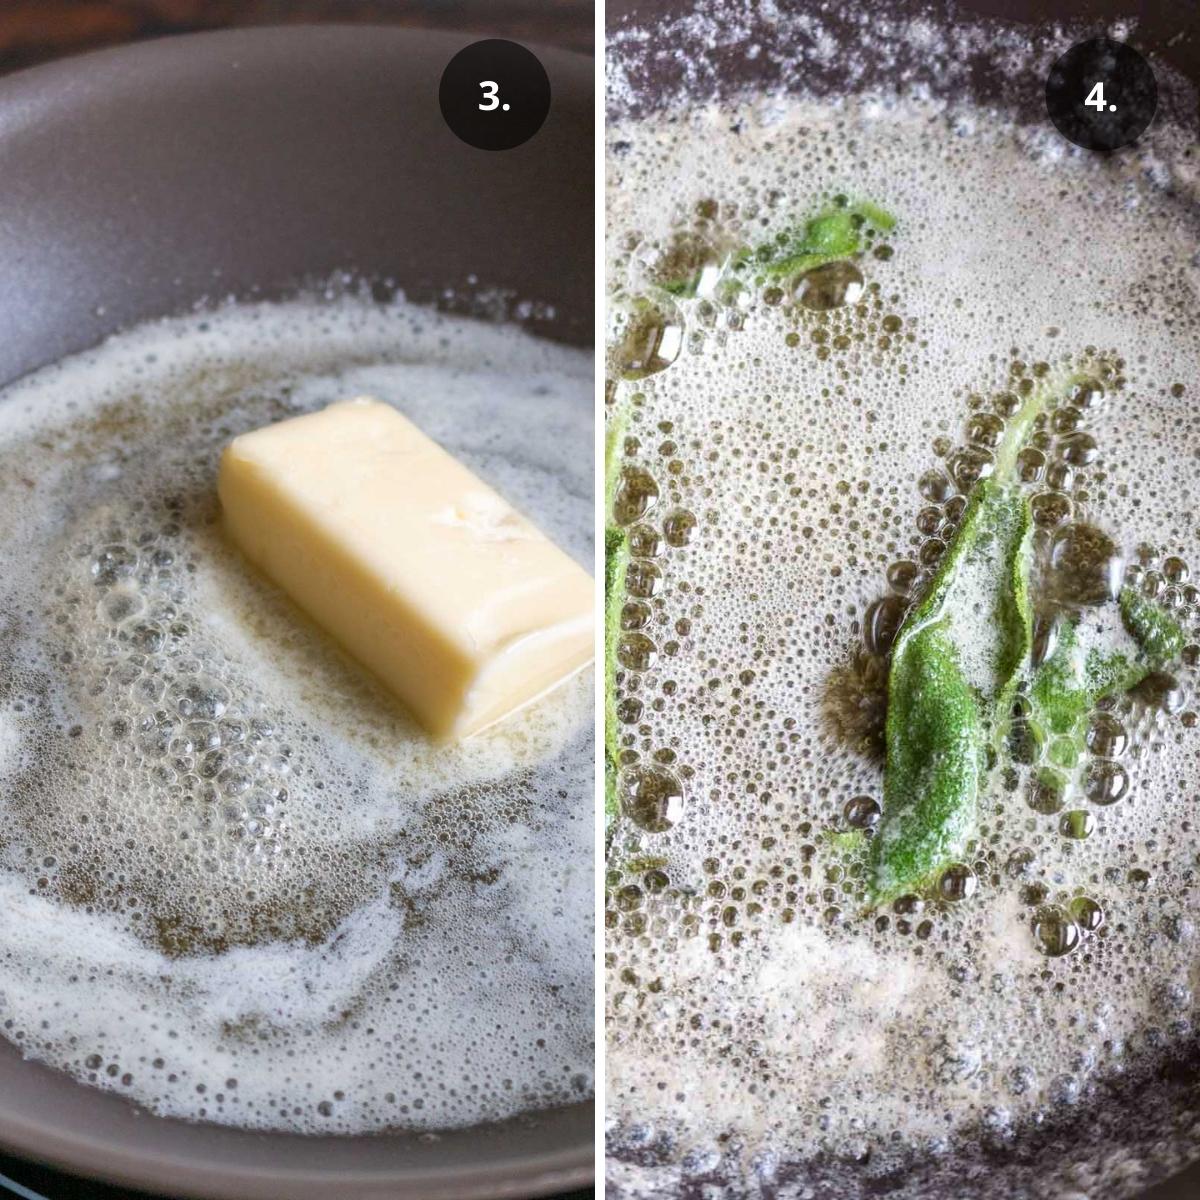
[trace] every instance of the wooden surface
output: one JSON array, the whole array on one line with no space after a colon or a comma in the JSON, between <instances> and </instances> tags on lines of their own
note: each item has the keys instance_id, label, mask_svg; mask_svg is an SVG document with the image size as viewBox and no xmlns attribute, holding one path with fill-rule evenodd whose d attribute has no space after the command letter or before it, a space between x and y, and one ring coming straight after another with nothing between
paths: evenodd
<instances>
[{"instance_id":1,"label":"wooden surface","mask_svg":"<svg viewBox=\"0 0 1200 1200\"><path fill-rule=\"evenodd\" d=\"M592 0L0 0L0 74L72 53L156 36L232 26L328 22L382 24L473 32L548 44L588 53L594 52L594 6Z\"/></svg>"}]
</instances>

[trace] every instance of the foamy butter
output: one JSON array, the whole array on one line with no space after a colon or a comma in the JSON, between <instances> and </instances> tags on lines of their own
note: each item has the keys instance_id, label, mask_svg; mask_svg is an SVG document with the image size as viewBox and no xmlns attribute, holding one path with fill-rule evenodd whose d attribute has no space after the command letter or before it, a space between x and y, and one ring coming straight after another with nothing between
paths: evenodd
<instances>
[{"instance_id":1,"label":"foamy butter","mask_svg":"<svg viewBox=\"0 0 1200 1200\"><path fill-rule=\"evenodd\" d=\"M1200 568L1196 450L1200 440L1196 218L1158 184L1187 180L1187 161L1064 157L1044 137L968 107L892 98L824 104L773 96L740 104L683 106L609 128L608 233L614 338L632 296L656 295L665 321L683 328L682 351L666 369L615 384L611 402L628 423L619 451L644 512L628 530L645 564L634 573L623 627L642 638L617 686L625 796L666 772L685 795L680 818L668 832L648 832L627 815L614 837L607 940L609 1186L618 1195L730 1194L852 1195L955 1146L967 1153L1083 1108L1103 1080L1138 1071L1195 1022L1193 799L1200 791L1194 671L1182 664L1173 716L1114 703L1109 793L1082 782L1067 805L1091 821L1088 837L1066 835L1064 813L1031 809L1027 775L992 773L970 859L980 890L965 902L863 914L835 842L851 800L882 798L882 764L830 725L830 682L852 660L872 603L913 576L951 533L971 416L1007 410L1007 391L1094 355L1108 363L1103 399L1076 415L1094 443L1062 444L1070 413L1048 432L1033 504L1052 528L1056 506L1113 534L1132 565L1128 580L1169 602L1195 644L1200 599L1186 571ZM862 255L863 296L836 312L804 312L783 296L654 293L672 269L681 230L719 247L762 244L841 196L883 204L898 221ZM1124 1194L1138 1175L1075 1132L1072 1151L1023 1185L1033 1194L1059 1195L1078 1157L1103 1195ZM1034 915L1088 897L1102 906L1106 923L1062 958L1040 953ZM983 687L993 675L992 633L965 640L962 670ZM869 684L847 675L840 700L850 724L871 719ZM991 611L985 557L964 566L982 615ZM1155 1157L1188 1154L1187 1144L1152 1126L1142 1132Z\"/></svg>"},{"instance_id":2,"label":"foamy butter","mask_svg":"<svg viewBox=\"0 0 1200 1200\"><path fill-rule=\"evenodd\" d=\"M144 327L21 381L0 402L0 533L6 545L0 632L0 1029L27 1054L170 1115L305 1132L462 1126L584 1097L592 1091L592 697L586 674L493 730L456 746L434 745L394 700L243 562L221 537L213 486L220 449L236 434L363 392L387 399L532 519L582 564L591 562L591 357L493 325L355 300L236 307Z\"/></svg>"}]
</instances>

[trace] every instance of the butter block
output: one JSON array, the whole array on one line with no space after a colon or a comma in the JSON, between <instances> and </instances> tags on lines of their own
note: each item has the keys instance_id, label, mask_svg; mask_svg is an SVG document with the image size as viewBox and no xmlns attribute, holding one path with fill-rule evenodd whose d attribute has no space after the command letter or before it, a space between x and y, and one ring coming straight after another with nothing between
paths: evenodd
<instances>
[{"instance_id":1,"label":"butter block","mask_svg":"<svg viewBox=\"0 0 1200 1200\"><path fill-rule=\"evenodd\" d=\"M217 481L226 531L242 553L404 702L430 733L457 740L480 731L549 691L593 658L594 591L591 576L494 491L390 405L360 397L239 436L225 448Z\"/></svg>"}]
</instances>

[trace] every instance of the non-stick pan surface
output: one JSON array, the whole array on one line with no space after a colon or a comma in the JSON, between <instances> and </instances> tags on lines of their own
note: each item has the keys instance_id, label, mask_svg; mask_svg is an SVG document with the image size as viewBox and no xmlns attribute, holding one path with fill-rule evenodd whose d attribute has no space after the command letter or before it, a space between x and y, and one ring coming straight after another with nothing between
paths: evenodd
<instances>
[{"instance_id":1,"label":"non-stick pan surface","mask_svg":"<svg viewBox=\"0 0 1200 1200\"><path fill-rule=\"evenodd\" d=\"M746 92L794 91L836 97L847 91L847 56L828 54L828 43L816 46L805 15L819 15L821 29L850 51L855 63L855 87L889 89L905 81L943 95L948 82L981 105L1009 108L1022 121L1045 121L1043 58L1063 52L1073 41L1123 26L1135 46L1152 57L1159 83L1159 115L1194 131L1200 147L1200 7L1171 0L868 0L848 4L819 0L781 0L772 6L749 0L606 0L610 83L609 116L630 116ZM1060 1192L1071 1200L1110 1200L1105 1171L1123 1173L1122 1196L1135 1180L1145 1200L1193 1200L1200 1195L1200 1162L1184 1168L1200 1148L1200 1041L1195 1036L1176 1046L1150 1074L1116 1083L1096 1103L1062 1121L1005 1142L982 1137L944 1161L914 1160L909 1167L863 1186L864 1170L851 1162L786 1163L763 1188L763 1195L918 1197L927 1200L1043 1195L1046 1179L1073 1179ZM972 58L948 63L924 50L891 43L876 62L859 34L917 17L945 28L955 23L979 27ZM1001 67L988 52L1015 28L1036 48L1025 68L1010 61ZM671 1146L632 1148L616 1139L612 1154L648 1166L670 1159ZM708 1183L685 1184L679 1200L701 1200Z\"/></svg>"},{"instance_id":2,"label":"non-stick pan surface","mask_svg":"<svg viewBox=\"0 0 1200 1200\"><path fill-rule=\"evenodd\" d=\"M443 66L471 37L371 28L314 27L201 34L107 51L35 69L0 82L0 385L133 323L229 296L275 297L342 271L424 301L467 307L481 293L541 303L527 323L536 332L580 344L591 342L593 303L593 63L584 57L538 49L554 89L551 113L538 135L516 150L492 154L460 143L442 121L436 94ZM348 1138L266 1135L157 1118L22 1058L0 1038L0 1146L96 1177L173 1195L271 1200L378 1200L532 1196L586 1183L593 1177L593 1104L578 1104L505 1123L431 1136L393 1134Z\"/></svg>"}]
</instances>

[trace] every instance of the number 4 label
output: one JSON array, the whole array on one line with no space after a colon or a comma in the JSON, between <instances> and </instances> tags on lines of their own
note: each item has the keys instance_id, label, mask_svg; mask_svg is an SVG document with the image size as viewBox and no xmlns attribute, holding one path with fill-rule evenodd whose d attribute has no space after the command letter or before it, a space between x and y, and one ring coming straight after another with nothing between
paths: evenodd
<instances>
[{"instance_id":1,"label":"number 4 label","mask_svg":"<svg viewBox=\"0 0 1200 1200\"><path fill-rule=\"evenodd\" d=\"M1106 110L1107 106L1104 95L1104 85L1102 81L1095 84L1084 101L1084 105L1094 107L1098 112L1102 112Z\"/></svg>"}]
</instances>

